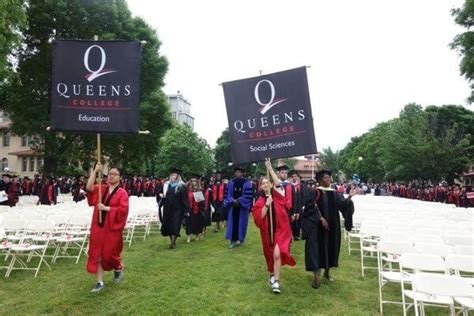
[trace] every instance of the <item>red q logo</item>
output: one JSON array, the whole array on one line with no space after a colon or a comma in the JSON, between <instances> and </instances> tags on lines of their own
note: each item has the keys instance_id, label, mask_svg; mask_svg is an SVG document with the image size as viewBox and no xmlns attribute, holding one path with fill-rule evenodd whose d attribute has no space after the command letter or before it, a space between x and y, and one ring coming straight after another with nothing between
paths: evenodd
<instances>
[{"instance_id":1,"label":"red q logo","mask_svg":"<svg viewBox=\"0 0 474 316\"><path fill-rule=\"evenodd\" d=\"M256 85L254 91L255 98L258 104L261 106L258 111L263 115L264 114L268 111L274 106L287 100L288 99L276 99L275 101L275 88L273 84L270 80L264 79L265 80L260 80ZM260 91L260 87L262 83L267 83L270 88L270 100L266 103L261 102L259 91Z\"/></svg>"},{"instance_id":2,"label":"red q logo","mask_svg":"<svg viewBox=\"0 0 474 316\"><path fill-rule=\"evenodd\" d=\"M104 69L106 62L106 55L104 50L101 46L97 45L91 45L86 51L84 55L84 64L85 68L89 71L89 74L88 74L84 77L90 82L99 77L110 73L117 72L116 70L110 69ZM94 70L91 69L89 63L89 57L90 51L94 48L95 48L99 49L100 53L101 61L100 65L98 69Z\"/></svg>"}]
</instances>

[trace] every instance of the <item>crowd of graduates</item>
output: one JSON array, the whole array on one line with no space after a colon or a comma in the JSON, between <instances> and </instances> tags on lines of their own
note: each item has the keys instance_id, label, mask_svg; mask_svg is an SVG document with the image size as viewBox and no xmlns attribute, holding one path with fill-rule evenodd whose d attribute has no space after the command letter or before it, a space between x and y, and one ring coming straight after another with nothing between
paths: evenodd
<instances>
[{"instance_id":1,"label":"crowd of graduates","mask_svg":"<svg viewBox=\"0 0 474 316\"><path fill-rule=\"evenodd\" d=\"M169 249L174 250L183 227L189 244L194 234L196 240L202 239L214 221L216 233L225 226L225 238L229 240L230 250L245 244L249 214L253 214L254 223L260 230L263 252L270 275L269 282L273 293L280 293L280 278L281 266L297 264L289 251L291 243L300 239L305 239L305 269L314 274L312 288L319 288L322 268L326 280L332 280L329 270L338 266L341 230L340 213L344 219L345 230L351 230L354 206L350 198L357 194L389 195L398 197L454 204L458 206L474 206L467 189L444 184L432 185L423 182L370 184L351 182L334 184L330 170L321 170L316 173L316 179L303 181L298 173L280 161L275 172L269 160L265 163L268 175L260 174L258 179L246 175L244 168L236 167L232 179L218 171L210 176L193 173L186 173L174 167L167 178L157 178L140 176L124 177L118 168L111 168L108 175L104 175L101 186L94 184L101 165L96 166L90 177L28 178L19 179L14 174L4 173L0 188L9 198L1 204L13 206L18 202L19 195L38 195L38 204L57 204L57 194L70 194L76 203L86 199L90 206L94 206L89 255L87 270L97 276L97 285L92 291L97 292L104 288L103 277L104 271L114 270L116 283L123 279L123 266L120 255L123 243L122 235L127 219L130 196L156 198L161 225L161 234L170 240ZM113 245L106 248L102 244Z\"/></svg>"},{"instance_id":2,"label":"crowd of graduates","mask_svg":"<svg viewBox=\"0 0 474 316\"><path fill-rule=\"evenodd\" d=\"M474 193L471 186L449 185L445 182L433 185L431 182L423 181L413 181L406 183L384 183L380 184L366 183L355 184L357 192L359 194L372 194L376 196L393 196L403 198L442 203L452 204L458 207L474 207ZM346 183L340 182L337 186L338 192L348 192L350 186L355 183Z\"/></svg>"}]
</instances>

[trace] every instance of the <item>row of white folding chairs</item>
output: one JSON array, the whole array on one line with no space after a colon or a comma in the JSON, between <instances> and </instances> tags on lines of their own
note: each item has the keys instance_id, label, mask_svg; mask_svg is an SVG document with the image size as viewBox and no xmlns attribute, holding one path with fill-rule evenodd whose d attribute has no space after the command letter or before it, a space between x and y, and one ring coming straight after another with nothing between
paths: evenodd
<instances>
[{"instance_id":1,"label":"row of white folding chairs","mask_svg":"<svg viewBox=\"0 0 474 316\"><path fill-rule=\"evenodd\" d=\"M35 277L37 276L42 263L44 263L50 268L45 259L46 255L46 251L49 247L54 249L54 253L50 255L52 264L59 258L75 258L77 264L81 255L86 253L86 244L88 239L90 218L82 216L72 216L68 222L66 227L49 220L37 220L29 222L24 229L19 227L24 226L18 223L16 231L7 231L3 228L0 228L0 239L3 241L0 247L0 251L5 257L5 261L9 258L11 258L9 265L1 267L7 269L5 277L9 276L13 270L36 270ZM39 258L38 266L30 268L29 264L34 256ZM73 249L76 253L70 254ZM27 256L26 260L21 258Z\"/></svg>"},{"instance_id":2,"label":"row of white folding chairs","mask_svg":"<svg viewBox=\"0 0 474 316\"><path fill-rule=\"evenodd\" d=\"M53 231L56 235L60 234L64 234L70 230L74 230L78 227L80 228L85 226L88 227L91 221L90 217L78 214L69 216L61 215L54 215L50 216L47 220L43 219L28 220L22 217L13 218L8 218L4 220L0 226L8 235L8 239L14 241L20 241L27 233L29 229L30 225L41 221L45 221L50 222L54 224Z\"/></svg>"},{"instance_id":3,"label":"row of white folding chairs","mask_svg":"<svg viewBox=\"0 0 474 316\"><path fill-rule=\"evenodd\" d=\"M416 314L418 314L417 306L417 301L421 302L422 315L424 312L424 304L448 305L454 313L454 301L458 302L461 306L461 311L465 311L474 308L473 292L471 287L474 283L472 276L474 272L474 255L468 255L450 254L445 258L431 254L420 254L415 252L418 250L409 243L403 242L380 241L378 249L378 275L380 312L383 313L383 304L399 304L403 305L403 314L405 315L409 308L414 305ZM430 294L441 295L437 297L429 296L430 292L423 291L414 284L412 290L405 290L405 284L409 284L413 282L418 272L434 272L446 274L451 274L462 280L455 283L444 277L445 287L444 291ZM401 301L391 301L383 299L383 287L389 283L398 283L401 287ZM464 287L470 290L467 295L457 292ZM415 302L407 305L405 301L406 296ZM398 268L394 268L394 264L398 264ZM433 289L437 288L433 284Z\"/></svg>"},{"instance_id":4,"label":"row of white folding chairs","mask_svg":"<svg viewBox=\"0 0 474 316\"><path fill-rule=\"evenodd\" d=\"M157 216L157 212L155 209L147 208L139 208L137 209L131 209L128 216L127 223L125 229L126 232L125 241L130 247L132 243L134 238L139 237L143 237L144 241L151 233L153 223L159 225L159 221ZM143 235L137 236L136 233L139 228L143 228Z\"/></svg>"},{"instance_id":5,"label":"row of white folding chairs","mask_svg":"<svg viewBox=\"0 0 474 316\"><path fill-rule=\"evenodd\" d=\"M407 231L397 231L386 229L385 227L375 226L362 226L358 234L359 240L359 245L362 278L365 276L365 270L375 269L374 265L367 265L366 259L376 258L377 249L377 245L380 240L401 241L408 242L412 244L428 244L443 245L447 247L461 246L474 247L474 234L467 232L449 231L444 233L443 235L427 234L407 233Z\"/></svg>"},{"instance_id":6,"label":"row of white folding chairs","mask_svg":"<svg viewBox=\"0 0 474 316\"><path fill-rule=\"evenodd\" d=\"M454 230L474 233L474 223L468 222L454 222L446 219L444 220L424 220L420 221L412 220L400 220L396 221L395 219L387 218L388 219L380 220L368 219L356 224L363 226L373 226L382 227L386 229L403 230L410 232L415 232L419 230L431 230L441 232L450 231Z\"/></svg>"}]
</instances>

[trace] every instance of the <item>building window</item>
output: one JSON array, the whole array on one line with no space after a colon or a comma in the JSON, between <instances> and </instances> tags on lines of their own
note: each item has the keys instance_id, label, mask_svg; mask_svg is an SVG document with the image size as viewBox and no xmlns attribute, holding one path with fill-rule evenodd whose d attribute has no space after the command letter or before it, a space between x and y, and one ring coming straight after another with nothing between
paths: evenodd
<instances>
[{"instance_id":1,"label":"building window","mask_svg":"<svg viewBox=\"0 0 474 316\"><path fill-rule=\"evenodd\" d=\"M8 160L7 158L3 158L1 161L1 168L3 172L6 169L4 168L8 168Z\"/></svg>"},{"instance_id":2,"label":"building window","mask_svg":"<svg viewBox=\"0 0 474 316\"><path fill-rule=\"evenodd\" d=\"M22 147L26 147L28 143L28 136L25 135L21 137L21 145Z\"/></svg>"},{"instance_id":3,"label":"building window","mask_svg":"<svg viewBox=\"0 0 474 316\"><path fill-rule=\"evenodd\" d=\"M7 132L3 134L3 146L5 147L9 147L10 143L10 134L11 133Z\"/></svg>"},{"instance_id":4,"label":"building window","mask_svg":"<svg viewBox=\"0 0 474 316\"><path fill-rule=\"evenodd\" d=\"M28 159L25 157L23 157L22 160L22 172L26 172L27 170Z\"/></svg>"},{"instance_id":5,"label":"building window","mask_svg":"<svg viewBox=\"0 0 474 316\"><path fill-rule=\"evenodd\" d=\"M37 158L37 170L40 171L40 170L43 166L44 165L44 161L43 158Z\"/></svg>"},{"instance_id":6,"label":"building window","mask_svg":"<svg viewBox=\"0 0 474 316\"><path fill-rule=\"evenodd\" d=\"M30 160L29 163L29 170L30 172L34 172L35 170L35 158L32 157L28 160Z\"/></svg>"}]
</instances>

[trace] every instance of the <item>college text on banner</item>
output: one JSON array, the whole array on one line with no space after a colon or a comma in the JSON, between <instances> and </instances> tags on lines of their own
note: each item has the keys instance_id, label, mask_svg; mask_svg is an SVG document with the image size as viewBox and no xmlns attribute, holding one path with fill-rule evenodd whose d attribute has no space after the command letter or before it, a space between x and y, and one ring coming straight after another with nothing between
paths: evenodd
<instances>
[{"instance_id":1,"label":"college text on banner","mask_svg":"<svg viewBox=\"0 0 474 316\"><path fill-rule=\"evenodd\" d=\"M53 41L53 58L51 100L51 126L53 130L79 132L116 133L139 133L139 93L141 50L141 43L137 41L59 41Z\"/></svg>"},{"instance_id":2,"label":"college text on banner","mask_svg":"<svg viewBox=\"0 0 474 316\"><path fill-rule=\"evenodd\" d=\"M294 69L256 77L223 83L223 88L227 111L231 143L232 159L234 163L241 163L261 161L268 157L273 159L317 153L307 78L306 66Z\"/></svg>"}]
</instances>

